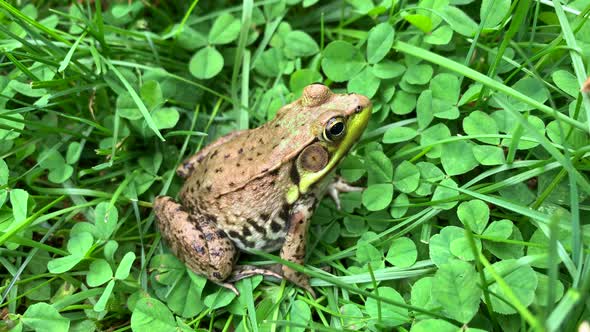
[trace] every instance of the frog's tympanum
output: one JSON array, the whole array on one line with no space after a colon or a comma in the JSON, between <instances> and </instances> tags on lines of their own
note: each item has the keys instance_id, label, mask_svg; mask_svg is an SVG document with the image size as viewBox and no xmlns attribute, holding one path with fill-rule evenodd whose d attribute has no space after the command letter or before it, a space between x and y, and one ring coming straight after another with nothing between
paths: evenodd
<instances>
[{"instance_id":1,"label":"frog's tympanum","mask_svg":"<svg viewBox=\"0 0 590 332\"><path fill-rule=\"evenodd\" d=\"M313 84L305 88L301 98L281 108L273 120L255 129L234 132L220 138L189 158L177 168L177 172L185 181L180 193L180 204L169 197L159 197L155 200L154 209L162 235L174 253L196 273L204 275L210 280L234 290L230 282L255 274L283 277L312 292L308 277L285 266L279 267L279 273L249 266L234 266L239 250L257 249L269 252L279 250L283 259L300 264L304 262L307 233L310 218L319 200L325 192L352 187L341 184L330 187L331 173L364 131L371 113L371 102L364 96L356 94L336 94L323 84Z\"/></svg>"}]
</instances>

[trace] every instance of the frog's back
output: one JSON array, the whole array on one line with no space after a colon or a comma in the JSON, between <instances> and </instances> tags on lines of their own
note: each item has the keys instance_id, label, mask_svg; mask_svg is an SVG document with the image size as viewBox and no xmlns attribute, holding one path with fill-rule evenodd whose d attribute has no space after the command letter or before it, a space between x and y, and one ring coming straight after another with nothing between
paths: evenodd
<instances>
[{"instance_id":1,"label":"frog's back","mask_svg":"<svg viewBox=\"0 0 590 332\"><path fill-rule=\"evenodd\" d=\"M270 172L275 171L286 163L291 161L308 143L316 138L309 130L300 130L308 124L303 116L288 120L284 115L289 113L285 111L273 120L257 128L246 131L210 151L196 167L187 180L187 183L193 183L198 191L204 190L206 194L217 197L242 188L249 182ZM284 106L289 107L294 104Z\"/></svg>"}]
</instances>

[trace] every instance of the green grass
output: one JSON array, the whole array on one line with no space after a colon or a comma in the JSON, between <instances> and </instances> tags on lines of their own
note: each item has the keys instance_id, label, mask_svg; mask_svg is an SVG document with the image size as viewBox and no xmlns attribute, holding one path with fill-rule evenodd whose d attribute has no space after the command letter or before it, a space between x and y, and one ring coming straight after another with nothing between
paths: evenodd
<instances>
[{"instance_id":1,"label":"green grass","mask_svg":"<svg viewBox=\"0 0 590 332\"><path fill-rule=\"evenodd\" d=\"M490 331L575 331L590 315L590 179L590 96L579 90L588 77L590 34L590 1L514 1L346 1L278 0L232 2L228 1L94 1L0 2L0 331L144 331L303 331L362 330L455 331L461 327ZM167 249L156 228L151 207L155 195L176 195L182 183L173 171L182 160L216 138L234 130L256 127L272 118L281 106L298 98L304 86L319 80L336 92L356 92L369 96L375 108L367 130L337 172L347 180L367 188L364 192L341 194L342 210L326 197L313 215L305 266L295 265L267 252L242 255L239 263L264 265L279 262L310 275L317 299L289 283L255 277L237 282L240 297L190 272Z\"/></svg>"}]
</instances>

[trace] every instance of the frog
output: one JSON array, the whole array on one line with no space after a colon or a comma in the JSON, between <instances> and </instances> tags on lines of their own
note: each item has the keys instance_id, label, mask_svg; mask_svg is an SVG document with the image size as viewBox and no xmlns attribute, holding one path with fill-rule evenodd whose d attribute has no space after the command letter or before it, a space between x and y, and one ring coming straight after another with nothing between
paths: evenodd
<instances>
[{"instance_id":1,"label":"frog","mask_svg":"<svg viewBox=\"0 0 590 332\"><path fill-rule=\"evenodd\" d=\"M239 252L257 250L265 252L280 252L281 259L303 265L306 255L307 234L312 214L326 192L336 199L339 192L360 189L334 178L335 169L359 139L366 128L372 111L372 103L366 96L354 93L336 93L324 84L312 84L305 87L300 98L280 108L273 119L256 128L232 132L219 138L188 158L178 166L175 173L185 181L179 192L179 202L168 196L156 196L153 207L161 235L173 253L192 271L239 294L233 284L237 280L254 275L260 275L286 279L315 296L307 275L284 265L274 268L236 265Z\"/></svg>"}]
</instances>

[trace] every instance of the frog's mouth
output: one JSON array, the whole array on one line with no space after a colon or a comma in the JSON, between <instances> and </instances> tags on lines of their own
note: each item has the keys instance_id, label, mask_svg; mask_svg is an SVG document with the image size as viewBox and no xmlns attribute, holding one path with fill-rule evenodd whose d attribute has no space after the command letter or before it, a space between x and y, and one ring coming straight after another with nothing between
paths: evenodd
<instances>
[{"instance_id":1,"label":"frog's mouth","mask_svg":"<svg viewBox=\"0 0 590 332\"><path fill-rule=\"evenodd\" d=\"M369 104L368 106L363 108L360 112L353 113L348 119L347 124L347 134L336 148L330 155L330 159L325 167L321 170L317 172L304 174L299 181L299 189L300 193L307 193L311 186L321 180L322 178L333 170L358 140L366 128L372 112L372 105Z\"/></svg>"}]
</instances>

